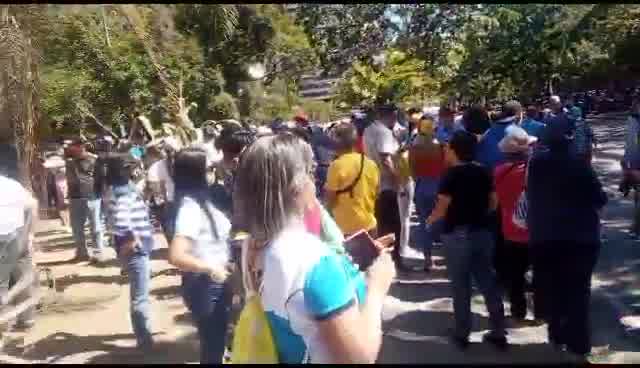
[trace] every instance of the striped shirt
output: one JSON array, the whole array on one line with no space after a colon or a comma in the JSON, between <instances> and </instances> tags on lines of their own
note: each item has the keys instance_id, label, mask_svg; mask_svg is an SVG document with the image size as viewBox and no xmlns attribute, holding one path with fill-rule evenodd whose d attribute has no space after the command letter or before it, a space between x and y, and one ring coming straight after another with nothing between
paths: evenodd
<instances>
[{"instance_id":1,"label":"striped shirt","mask_svg":"<svg viewBox=\"0 0 640 368\"><path fill-rule=\"evenodd\" d=\"M125 237L132 234L141 238L148 238L152 237L153 231L149 215L149 211L146 205L133 186L127 186L113 187L109 196L109 215L111 224L114 235Z\"/></svg>"}]
</instances>

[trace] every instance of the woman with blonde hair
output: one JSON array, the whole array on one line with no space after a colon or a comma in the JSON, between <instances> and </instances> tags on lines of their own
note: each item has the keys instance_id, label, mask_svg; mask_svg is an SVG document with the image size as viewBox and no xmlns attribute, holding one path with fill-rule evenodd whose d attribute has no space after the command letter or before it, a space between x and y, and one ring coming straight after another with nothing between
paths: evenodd
<instances>
[{"instance_id":1,"label":"woman with blonde hair","mask_svg":"<svg viewBox=\"0 0 640 368\"><path fill-rule=\"evenodd\" d=\"M437 195L437 191L440 179L444 170L444 155L442 146L435 137L435 124L433 118L429 116L423 116L418 123L418 135L409 150L409 160L412 172L416 182L415 197L415 204L418 217L418 222L419 230L417 234L417 243L422 245L425 260L424 269L428 273L431 269L432 264L431 255L431 251L435 237L437 237L440 225L439 222L428 228L426 222L434 207Z\"/></svg>"},{"instance_id":2,"label":"woman with blonde hair","mask_svg":"<svg viewBox=\"0 0 640 368\"><path fill-rule=\"evenodd\" d=\"M335 252L305 228L303 217L306 209L316 202L311 148L307 143L292 134L285 133L260 138L245 150L239 163L234 200L242 221L253 238L243 255L250 266L248 278L252 280L252 288L258 291L271 328L280 363L375 363L382 342L381 319L382 304L395 274L393 263L389 253L383 251L364 274L346 257Z\"/></svg>"}]
</instances>

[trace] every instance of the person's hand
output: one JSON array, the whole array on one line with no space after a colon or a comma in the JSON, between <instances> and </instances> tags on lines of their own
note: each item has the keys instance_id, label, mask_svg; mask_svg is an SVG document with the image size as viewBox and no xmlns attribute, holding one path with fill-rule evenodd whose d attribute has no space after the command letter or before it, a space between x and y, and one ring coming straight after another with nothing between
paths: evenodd
<instances>
[{"instance_id":1,"label":"person's hand","mask_svg":"<svg viewBox=\"0 0 640 368\"><path fill-rule=\"evenodd\" d=\"M229 275L229 271L225 268L223 268L211 267L208 271L208 273L212 280L218 283L223 283L227 279Z\"/></svg>"},{"instance_id":2,"label":"person's hand","mask_svg":"<svg viewBox=\"0 0 640 368\"><path fill-rule=\"evenodd\" d=\"M367 271L368 281L368 287L377 291L384 295L386 295L396 275L395 266L391 256L391 249L384 249L369 268Z\"/></svg>"},{"instance_id":3,"label":"person's hand","mask_svg":"<svg viewBox=\"0 0 640 368\"><path fill-rule=\"evenodd\" d=\"M140 246L140 242L139 239L135 238L128 241L123 244L120 250L119 254L120 258L126 259L133 255Z\"/></svg>"},{"instance_id":4,"label":"person's hand","mask_svg":"<svg viewBox=\"0 0 640 368\"><path fill-rule=\"evenodd\" d=\"M393 246L396 239L395 234L391 233L384 236L378 238L374 240L374 242L377 248L381 251L385 249Z\"/></svg>"}]
</instances>

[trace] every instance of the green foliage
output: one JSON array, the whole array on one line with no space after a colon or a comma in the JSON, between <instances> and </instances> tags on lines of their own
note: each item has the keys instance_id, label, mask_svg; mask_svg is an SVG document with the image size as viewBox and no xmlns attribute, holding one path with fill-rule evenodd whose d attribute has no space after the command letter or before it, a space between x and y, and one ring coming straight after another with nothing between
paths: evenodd
<instances>
[{"instance_id":1,"label":"green foliage","mask_svg":"<svg viewBox=\"0 0 640 368\"><path fill-rule=\"evenodd\" d=\"M211 100L209 104L211 111L210 111L212 119L228 119L230 118L235 119L239 119L239 113L235 101L233 97L227 93L224 92L222 93L211 97Z\"/></svg>"},{"instance_id":2,"label":"green foliage","mask_svg":"<svg viewBox=\"0 0 640 368\"><path fill-rule=\"evenodd\" d=\"M424 62L418 59L410 57L406 53L396 50L387 50L385 54L385 61L383 66L376 66L359 62L354 63L350 71L346 73L346 78L339 88L339 99L348 104L371 104L380 100L385 101L400 102L422 100L435 91L437 85L435 81L428 77L424 71Z\"/></svg>"},{"instance_id":3,"label":"green foliage","mask_svg":"<svg viewBox=\"0 0 640 368\"><path fill-rule=\"evenodd\" d=\"M636 52L640 43L640 4L401 4L300 4L293 18L278 4L160 4L135 6L140 16L139 27L133 27L116 5L69 6L65 5L9 5L11 11L38 48L42 57L40 105L44 124L54 128L54 133L64 131L71 133L96 129L95 119L115 130L120 123L126 125L139 113L148 114L153 124L174 123L169 107L173 102L160 73L177 86L182 81L186 103L196 102L190 116L196 124L208 119L250 117L258 121L291 117L297 105L320 120L332 118L336 106L370 103L381 98L407 104L417 104L435 97L455 97L470 101L477 101L518 97L527 101L544 91L562 91L600 86L613 80L628 81L640 76ZM337 100L330 103L301 100L296 86L302 76L319 68L342 76ZM267 70L264 81L251 82L246 66L262 62ZM386 65L377 66L374 57L385 49Z\"/></svg>"}]
</instances>

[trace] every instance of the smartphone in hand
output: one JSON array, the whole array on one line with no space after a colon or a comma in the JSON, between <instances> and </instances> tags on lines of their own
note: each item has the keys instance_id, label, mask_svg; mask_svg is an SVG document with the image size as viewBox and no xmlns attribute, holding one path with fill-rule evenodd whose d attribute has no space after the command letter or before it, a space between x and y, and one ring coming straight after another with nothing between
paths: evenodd
<instances>
[{"instance_id":1,"label":"smartphone in hand","mask_svg":"<svg viewBox=\"0 0 640 368\"><path fill-rule=\"evenodd\" d=\"M383 249L393 246L395 239L395 234L389 234L374 240L365 230L361 230L345 239L344 246L346 251L351 257L354 263L358 265L361 271L368 269Z\"/></svg>"}]
</instances>

